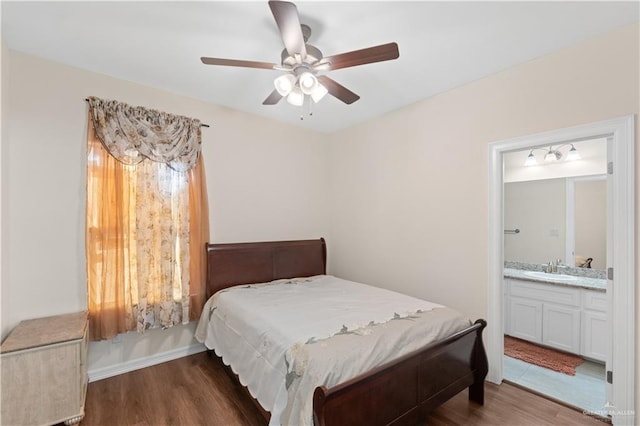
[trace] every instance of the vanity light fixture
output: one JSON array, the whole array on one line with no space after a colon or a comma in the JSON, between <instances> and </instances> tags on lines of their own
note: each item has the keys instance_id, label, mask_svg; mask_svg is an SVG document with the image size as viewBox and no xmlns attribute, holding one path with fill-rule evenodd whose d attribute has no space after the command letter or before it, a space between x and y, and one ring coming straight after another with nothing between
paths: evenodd
<instances>
[{"instance_id":1,"label":"vanity light fixture","mask_svg":"<svg viewBox=\"0 0 640 426\"><path fill-rule=\"evenodd\" d=\"M567 161L571 161L580 160L581 158L581 156L580 155L572 144L571 147L571 148L567 154Z\"/></svg>"},{"instance_id":2,"label":"vanity light fixture","mask_svg":"<svg viewBox=\"0 0 640 426\"><path fill-rule=\"evenodd\" d=\"M559 161L562 159L563 155L560 149L568 146L572 146L566 156L566 161L572 161L581 159L580 155L573 144L564 144L557 147L549 146L549 148L535 148L531 149L524 164L526 166L532 166L538 164L536 159L533 153L534 150L540 150L545 151L544 160L546 163L550 163Z\"/></svg>"},{"instance_id":3,"label":"vanity light fixture","mask_svg":"<svg viewBox=\"0 0 640 426\"><path fill-rule=\"evenodd\" d=\"M562 158L562 154L559 150L555 150L550 147L548 152L544 155L544 161L547 162L553 162L558 161Z\"/></svg>"}]
</instances>

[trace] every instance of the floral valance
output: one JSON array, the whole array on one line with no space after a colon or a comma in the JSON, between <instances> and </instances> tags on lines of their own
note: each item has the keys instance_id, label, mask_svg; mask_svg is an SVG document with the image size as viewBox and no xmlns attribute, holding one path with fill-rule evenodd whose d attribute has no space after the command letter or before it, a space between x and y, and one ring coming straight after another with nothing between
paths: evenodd
<instances>
[{"instance_id":1,"label":"floral valance","mask_svg":"<svg viewBox=\"0 0 640 426\"><path fill-rule=\"evenodd\" d=\"M98 137L104 146L111 155L121 162L128 165L138 164L146 158L154 161L168 164L171 168L177 171L185 171L195 167L201 148L201 141L200 120L171 114L141 107L134 107L118 101L101 99L94 97L89 97L90 114Z\"/></svg>"}]
</instances>

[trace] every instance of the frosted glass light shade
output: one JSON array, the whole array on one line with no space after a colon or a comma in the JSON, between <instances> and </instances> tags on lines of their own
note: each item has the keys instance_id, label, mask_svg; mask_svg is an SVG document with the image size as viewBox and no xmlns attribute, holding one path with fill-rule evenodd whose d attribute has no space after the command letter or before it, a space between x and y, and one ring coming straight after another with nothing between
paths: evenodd
<instances>
[{"instance_id":1,"label":"frosted glass light shade","mask_svg":"<svg viewBox=\"0 0 640 426\"><path fill-rule=\"evenodd\" d=\"M571 148L566 157L567 161L569 161L580 160L581 158L580 154L578 152L572 144L571 147Z\"/></svg>"},{"instance_id":2,"label":"frosted glass light shade","mask_svg":"<svg viewBox=\"0 0 640 426\"><path fill-rule=\"evenodd\" d=\"M304 96L305 96L302 92L298 87L294 87L292 91L288 94L287 98L287 102L295 106L302 106L304 102Z\"/></svg>"},{"instance_id":3,"label":"frosted glass light shade","mask_svg":"<svg viewBox=\"0 0 640 426\"><path fill-rule=\"evenodd\" d=\"M296 79L292 74L286 74L279 77L274 80L274 85L276 89L281 96L286 96L291 93L295 85Z\"/></svg>"},{"instance_id":4,"label":"frosted glass light shade","mask_svg":"<svg viewBox=\"0 0 640 426\"><path fill-rule=\"evenodd\" d=\"M525 166L533 166L537 164L537 162L534 155L533 154L531 150L525 161Z\"/></svg>"},{"instance_id":5,"label":"frosted glass light shade","mask_svg":"<svg viewBox=\"0 0 640 426\"><path fill-rule=\"evenodd\" d=\"M558 161L562 158L562 153L557 150L552 150L550 147L550 150L545 154L544 159L545 162L553 162Z\"/></svg>"},{"instance_id":6,"label":"frosted glass light shade","mask_svg":"<svg viewBox=\"0 0 640 426\"><path fill-rule=\"evenodd\" d=\"M311 93L311 97L315 103L318 103L328 92L328 91L325 86L319 83L318 83L316 89Z\"/></svg>"},{"instance_id":7,"label":"frosted glass light shade","mask_svg":"<svg viewBox=\"0 0 640 426\"><path fill-rule=\"evenodd\" d=\"M314 91L318 85L317 79L312 73L308 72L303 72L299 77L298 84L302 92L306 95L311 95Z\"/></svg>"}]
</instances>

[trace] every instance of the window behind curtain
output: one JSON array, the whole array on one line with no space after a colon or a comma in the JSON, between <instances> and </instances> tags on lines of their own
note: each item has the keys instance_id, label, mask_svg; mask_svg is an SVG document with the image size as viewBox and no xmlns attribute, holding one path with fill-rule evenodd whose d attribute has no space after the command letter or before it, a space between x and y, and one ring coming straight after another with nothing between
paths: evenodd
<instances>
[{"instance_id":1,"label":"window behind curtain","mask_svg":"<svg viewBox=\"0 0 640 426\"><path fill-rule=\"evenodd\" d=\"M115 159L100 141L90 118L88 138L86 244L89 297L90 329L93 340L110 338L122 332L160 327L165 328L197 318L204 302L205 286L205 272L204 245L208 238L208 217L205 182L202 158L198 158L195 167L185 171L176 171L167 164L146 159L136 164L127 165ZM131 152L134 157L139 154Z\"/></svg>"}]
</instances>

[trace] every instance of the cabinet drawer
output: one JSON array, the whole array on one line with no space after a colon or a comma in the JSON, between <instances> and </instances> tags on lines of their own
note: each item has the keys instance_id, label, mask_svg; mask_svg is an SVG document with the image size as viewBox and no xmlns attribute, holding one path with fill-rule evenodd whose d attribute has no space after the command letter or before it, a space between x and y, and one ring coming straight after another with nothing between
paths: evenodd
<instances>
[{"instance_id":1,"label":"cabinet drawer","mask_svg":"<svg viewBox=\"0 0 640 426\"><path fill-rule=\"evenodd\" d=\"M511 296L515 296L525 298L539 300L545 302L552 302L556 304L579 307L580 305L580 290L576 288L527 282L523 281L513 280L511 284L510 292Z\"/></svg>"},{"instance_id":2,"label":"cabinet drawer","mask_svg":"<svg viewBox=\"0 0 640 426\"><path fill-rule=\"evenodd\" d=\"M600 312L607 312L607 298L606 293L602 292L595 291L589 290L584 290L583 293L584 308L590 310Z\"/></svg>"}]
</instances>

